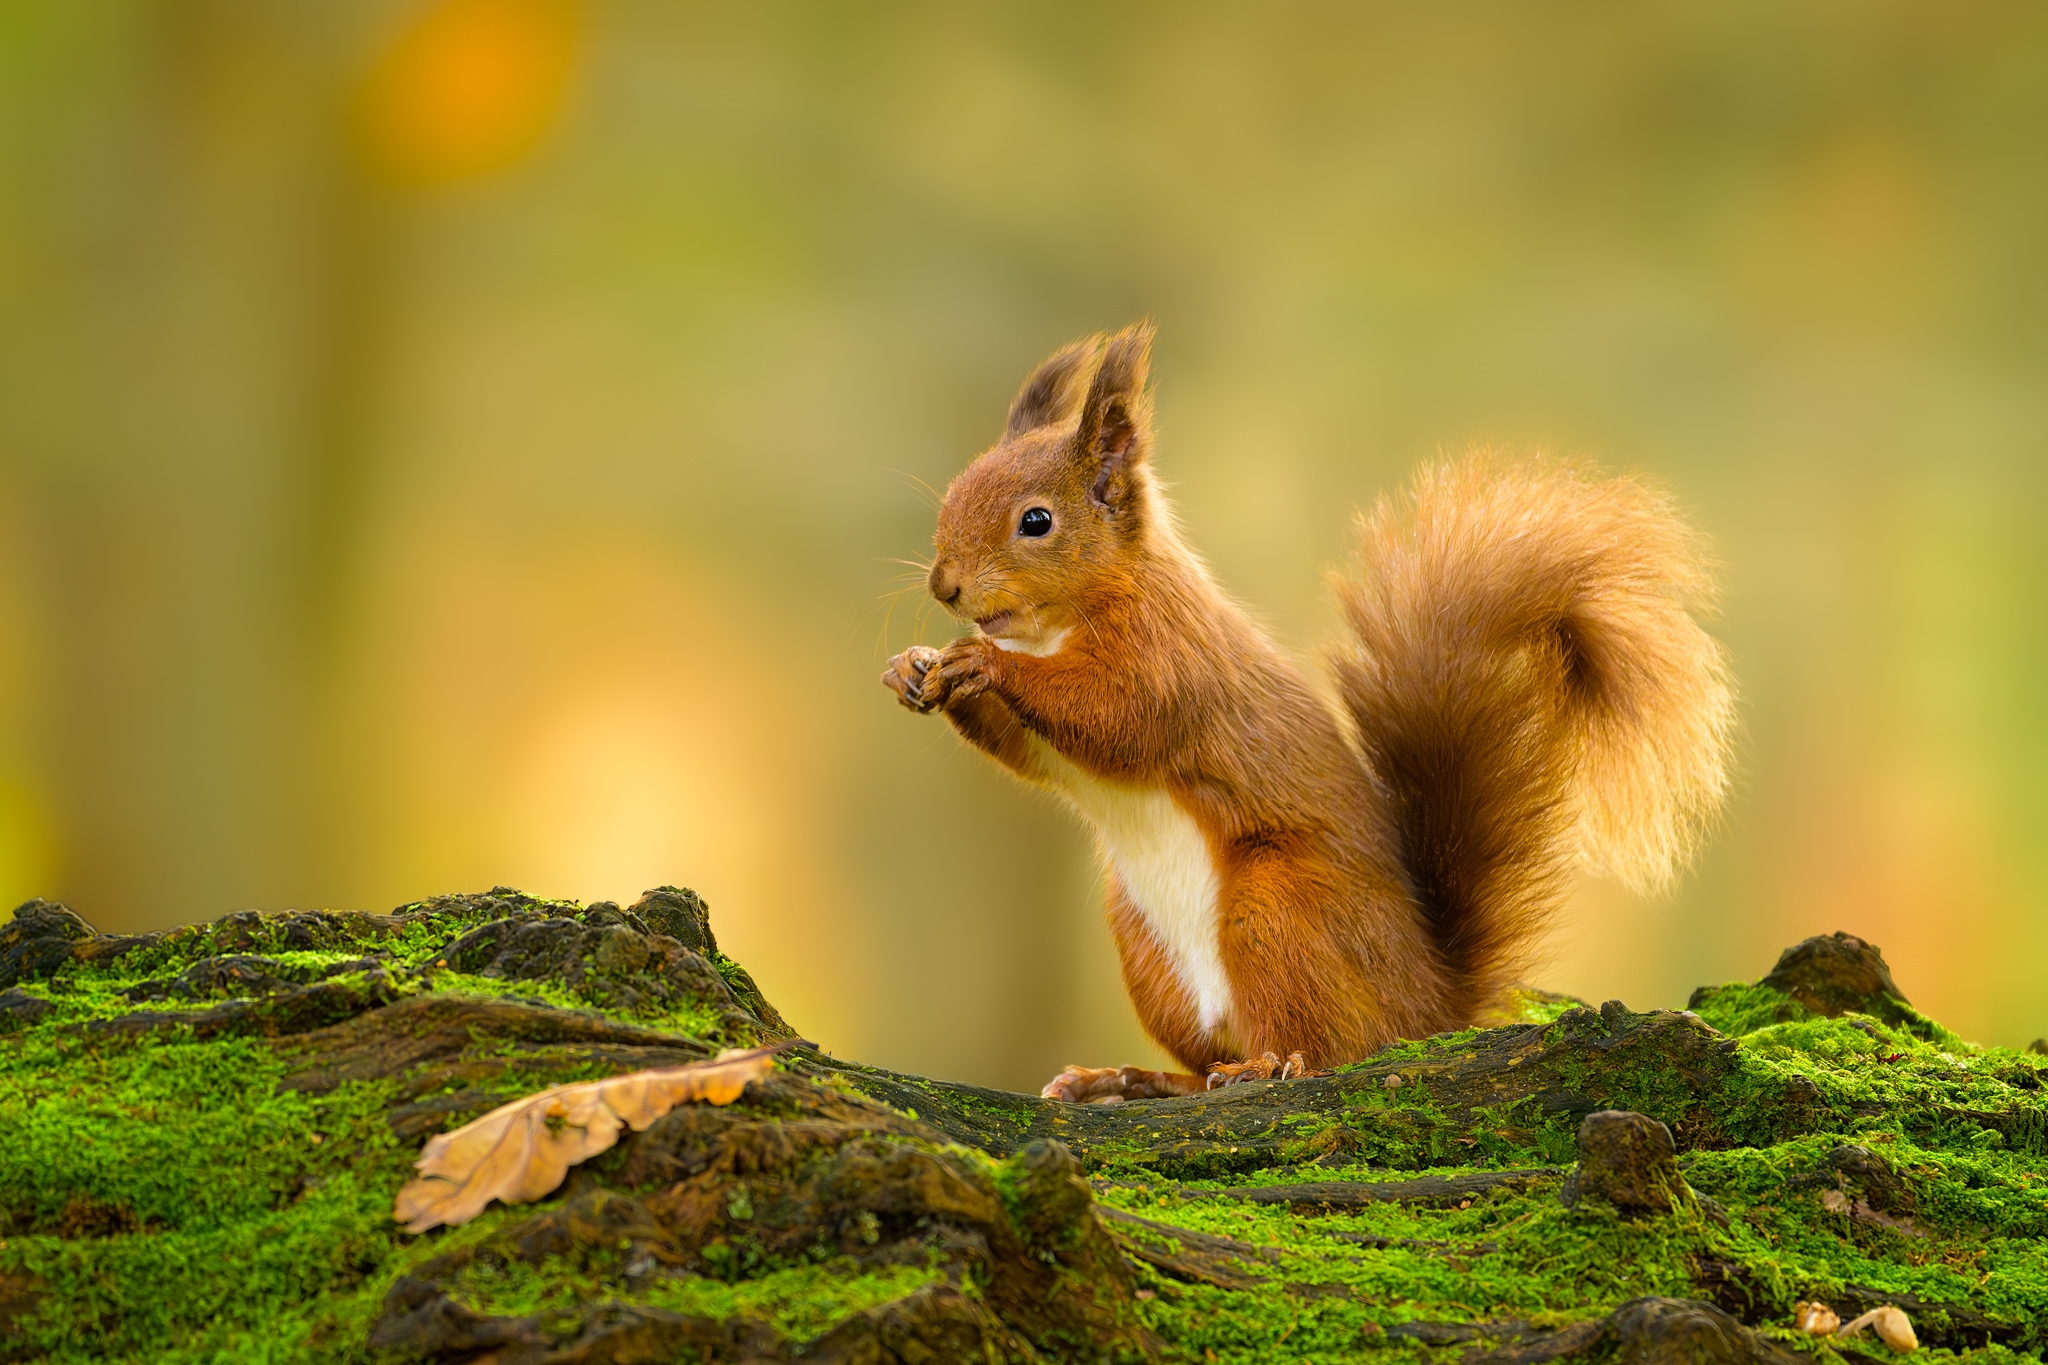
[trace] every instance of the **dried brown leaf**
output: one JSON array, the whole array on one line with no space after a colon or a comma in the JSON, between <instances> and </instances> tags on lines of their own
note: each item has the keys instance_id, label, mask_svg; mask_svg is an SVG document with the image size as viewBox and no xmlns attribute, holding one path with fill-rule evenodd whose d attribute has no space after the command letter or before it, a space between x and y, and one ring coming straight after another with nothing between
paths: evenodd
<instances>
[{"instance_id":1,"label":"dried brown leaf","mask_svg":"<svg viewBox=\"0 0 2048 1365\"><path fill-rule=\"evenodd\" d=\"M694 1101L722 1105L737 1099L749 1083L769 1074L777 1047L727 1050L709 1062L636 1072L601 1080L553 1087L502 1106L460 1128L429 1139L415 1165L421 1176L398 1191L392 1216L413 1233L470 1222L493 1198L509 1204L536 1200L559 1187L569 1167L612 1148L622 1126L641 1132L677 1104Z\"/></svg>"}]
</instances>

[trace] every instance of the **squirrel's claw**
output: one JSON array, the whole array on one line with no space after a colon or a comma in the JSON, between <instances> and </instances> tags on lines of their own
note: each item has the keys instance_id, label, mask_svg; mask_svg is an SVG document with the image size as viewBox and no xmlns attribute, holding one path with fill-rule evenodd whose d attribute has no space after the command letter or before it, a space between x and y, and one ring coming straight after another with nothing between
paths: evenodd
<instances>
[{"instance_id":1,"label":"squirrel's claw","mask_svg":"<svg viewBox=\"0 0 2048 1365\"><path fill-rule=\"evenodd\" d=\"M1330 1074L1311 1070L1306 1063L1305 1055L1299 1051L1291 1052L1284 1062L1276 1053L1267 1051L1258 1058L1231 1063L1214 1063L1209 1069L1207 1084L1209 1089L1252 1081L1274 1079L1283 1080Z\"/></svg>"},{"instance_id":2,"label":"squirrel's claw","mask_svg":"<svg viewBox=\"0 0 2048 1365\"><path fill-rule=\"evenodd\" d=\"M988 642L977 637L967 637L952 643L943 651L927 646L914 646L894 656L880 679L905 707L921 714L944 709L953 701L963 701L987 691L996 679Z\"/></svg>"},{"instance_id":3,"label":"squirrel's claw","mask_svg":"<svg viewBox=\"0 0 2048 1365\"><path fill-rule=\"evenodd\" d=\"M881 681L906 708L922 714L934 709L936 701L928 701L923 697L924 686L931 669L941 657L941 652L935 648L920 645L911 647L892 658L881 676Z\"/></svg>"},{"instance_id":4,"label":"squirrel's claw","mask_svg":"<svg viewBox=\"0 0 2048 1365\"><path fill-rule=\"evenodd\" d=\"M1208 1087L1228 1086L1249 1081L1269 1079L1282 1067L1281 1059L1273 1052L1265 1052L1261 1057L1237 1062L1214 1063L1210 1066L1207 1081Z\"/></svg>"}]
</instances>

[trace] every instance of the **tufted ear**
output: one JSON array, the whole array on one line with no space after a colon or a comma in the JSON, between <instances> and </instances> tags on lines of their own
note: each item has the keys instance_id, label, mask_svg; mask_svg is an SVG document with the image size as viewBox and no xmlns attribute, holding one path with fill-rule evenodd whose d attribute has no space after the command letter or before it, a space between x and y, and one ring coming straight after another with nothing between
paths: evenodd
<instances>
[{"instance_id":1,"label":"tufted ear","mask_svg":"<svg viewBox=\"0 0 2048 1365\"><path fill-rule=\"evenodd\" d=\"M1096 469L1090 496L1099 505L1118 513L1129 509L1139 489L1137 473L1149 455L1151 444L1150 401L1145 389L1154 330L1149 320L1131 325L1109 338L1083 404L1076 442L1076 456Z\"/></svg>"},{"instance_id":2,"label":"tufted ear","mask_svg":"<svg viewBox=\"0 0 2048 1365\"><path fill-rule=\"evenodd\" d=\"M1005 432L1006 438L1047 425L1070 420L1082 399L1089 367L1103 343L1100 335L1066 346L1041 363L1027 379L1010 407Z\"/></svg>"}]
</instances>

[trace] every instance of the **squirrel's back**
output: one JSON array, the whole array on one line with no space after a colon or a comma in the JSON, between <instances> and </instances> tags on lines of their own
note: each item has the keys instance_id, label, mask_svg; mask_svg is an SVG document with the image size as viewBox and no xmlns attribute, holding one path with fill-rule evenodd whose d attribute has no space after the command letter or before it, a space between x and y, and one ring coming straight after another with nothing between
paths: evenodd
<instances>
[{"instance_id":1,"label":"squirrel's back","mask_svg":"<svg viewBox=\"0 0 2048 1365\"><path fill-rule=\"evenodd\" d=\"M1453 995L1484 1009L1523 965L1574 871L1583 865L1643 888L1660 886L1688 858L1724 796L1735 703L1723 652L1694 617L1713 592L1704 547L1663 496L1630 479L1595 479L1562 462L1478 456L1423 471L1405 500L1383 499L1360 519L1360 563L1339 589L1354 640L1335 662L1339 688L1367 762L1386 798L1414 895L1443 956Z\"/></svg>"}]
</instances>

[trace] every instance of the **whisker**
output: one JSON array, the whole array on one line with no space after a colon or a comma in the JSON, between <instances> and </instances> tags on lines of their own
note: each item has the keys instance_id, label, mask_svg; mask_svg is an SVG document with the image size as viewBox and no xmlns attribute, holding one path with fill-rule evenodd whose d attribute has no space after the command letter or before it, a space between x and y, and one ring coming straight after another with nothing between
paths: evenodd
<instances>
[{"instance_id":1,"label":"whisker","mask_svg":"<svg viewBox=\"0 0 2048 1365\"><path fill-rule=\"evenodd\" d=\"M943 621L952 621L951 614L932 598L927 595L920 604L917 629L919 642L924 643L924 633L926 624L930 618L930 613L937 611Z\"/></svg>"},{"instance_id":2,"label":"whisker","mask_svg":"<svg viewBox=\"0 0 2048 1365\"><path fill-rule=\"evenodd\" d=\"M913 575L903 575L898 578L912 580L899 587L884 590L876 595L883 615L879 647L886 648L889 630L893 623L893 611L905 597L915 596L918 600L912 623L913 643L921 643L924 614L935 604L927 592L924 578Z\"/></svg>"},{"instance_id":3,"label":"whisker","mask_svg":"<svg viewBox=\"0 0 2048 1365\"><path fill-rule=\"evenodd\" d=\"M915 486L914 491L918 492L936 510L942 506L942 497L925 480L907 471L892 468L888 471L894 473Z\"/></svg>"},{"instance_id":4,"label":"whisker","mask_svg":"<svg viewBox=\"0 0 2048 1365\"><path fill-rule=\"evenodd\" d=\"M890 657L882 652L887 649L890 622L893 614L894 602L893 596L883 598L883 605L878 608L872 608L854 623L856 629L874 616L879 609L882 618L878 627L873 647L876 653Z\"/></svg>"}]
</instances>

